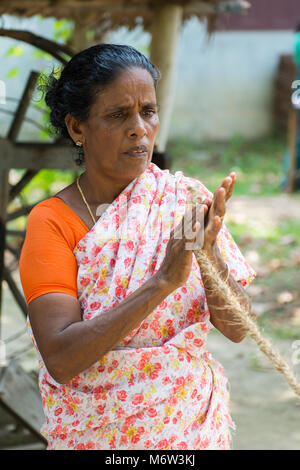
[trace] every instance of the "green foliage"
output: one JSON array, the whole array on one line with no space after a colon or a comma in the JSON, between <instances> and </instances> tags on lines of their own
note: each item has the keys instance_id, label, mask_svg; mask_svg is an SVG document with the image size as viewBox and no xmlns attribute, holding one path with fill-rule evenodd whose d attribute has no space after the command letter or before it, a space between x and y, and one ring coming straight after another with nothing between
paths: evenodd
<instances>
[{"instance_id":1,"label":"green foliage","mask_svg":"<svg viewBox=\"0 0 300 470\"><path fill-rule=\"evenodd\" d=\"M18 57L22 55L23 55L24 51L23 47L19 46L13 46L12 48L11 46L5 54L5 57L13 56L17 56Z\"/></svg>"},{"instance_id":2,"label":"green foliage","mask_svg":"<svg viewBox=\"0 0 300 470\"><path fill-rule=\"evenodd\" d=\"M140 45L138 48L140 52L147 56L148 58L150 55L150 45Z\"/></svg>"},{"instance_id":3,"label":"green foliage","mask_svg":"<svg viewBox=\"0 0 300 470\"><path fill-rule=\"evenodd\" d=\"M51 60L53 58L52 55L44 51L38 49L33 51L32 56L37 59Z\"/></svg>"},{"instance_id":4,"label":"green foliage","mask_svg":"<svg viewBox=\"0 0 300 470\"><path fill-rule=\"evenodd\" d=\"M72 34L74 26L74 23L69 20L65 19L60 19L55 21L54 26L53 38L54 40L59 42L61 41L65 43L69 40Z\"/></svg>"},{"instance_id":5,"label":"green foliage","mask_svg":"<svg viewBox=\"0 0 300 470\"><path fill-rule=\"evenodd\" d=\"M40 198L46 198L52 196L54 192L57 192L64 187L72 183L74 179L74 171L50 170L46 170L41 170L24 189L22 193L26 198L29 203L35 202L35 196L38 192Z\"/></svg>"},{"instance_id":6,"label":"green foliage","mask_svg":"<svg viewBox=\"0 0 300 470\"><path fill-rule=\"evenodd\" d=\"M281 313L283 320L281 324L276 326L270 319L270 313L262 314L257 320L258 327L264 332L264 334L270 337L276 338L284 340L296 340L300 338L300 327L296 326L292 326L288 324L284 324L284 316L287 320L287 316L284 310ZM275 315L278 317L278 313Z\"/></svg>"},{"instance_id":7,"label":"green foliage","mask_svg":"<svg viewBox=\"0 0 300 470\"><path fill-rule=\"evenodd\" d=\"M256 239L260 239L261 242L280 244L280 240L288 233L294 241L288 245L300 245L300 222L289 219L279 221L275 226L271 225L267 225L262 222L261 225L256 219L255 224L251 224L251 220L246 224L231 222L227 223L230 228L231 232L237 241L243 234L251 232L251 236ZM286 245L283 244L281 246L283 250Z\"/></svg>"},{"instance_id":8,"label":"green foliage","mask_svg":"<svg viewBox=\"0 0 300 470\"><path fill-rule=\"evenodd\" d=\"M13 78L19 75L19 69L15 68L13 68L6 74L6 78L9 79Z\"/></svg>"},{"instance_id":9,"label":"green foliage","mask_svg":"<svg viewBox=\"0 0 300 470\"><path fill-rule=\"evenodd\" d=\"M286 143L280 140L268 138L254 142L250 142L239 136L235 136L227 143L210 142L196 143L185 138L180 138L173 141L169 142L167 150L172 156L173 160L172 171L182 170L186 176L190 176L201 180L212 193L223 179L232 171L237 172L237 180L234 191L235 195L259 195L278 194L282 192L281 183L283 176L283 156L286 150Z\"/></svg>"},{"instance_id":10,"label":"green foliage","mask_svg":"<svg viewBox=\"0 0 300 470\"><path fill-rule=\"evenodd\" d=\"M23 190L21 193L21 199L24 204L34 204L41 200L47 199L73 182L79 173L75 171L52 170L49 169L45 170L41 170L30 182ZM26 230L27 217L23 216L8 223L8 227L11 229L15 229ZM9 170L14 173L14 178L21 178L25 172L24 170ZM14 200L10 205L9 210L12 211L20 207L20 202ZM11 240L12 237L8 238Z\"/></svg>"}]
</instances>

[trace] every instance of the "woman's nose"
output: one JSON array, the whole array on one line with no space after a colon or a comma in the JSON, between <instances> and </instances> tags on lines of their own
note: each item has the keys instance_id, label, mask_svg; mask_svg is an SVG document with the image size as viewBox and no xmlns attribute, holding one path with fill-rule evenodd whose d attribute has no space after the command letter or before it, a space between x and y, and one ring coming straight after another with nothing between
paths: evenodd
<instances>
[{"instance_id":1,"label":"woman's nose","mask_svg":"<svg viewBox=\"0 0 300 470\"><path fill-rule=\"evenodd\" d=\"M133 116L130 121L128 128L128 136L131 137L143 137L146 133L146 128L145 123L141 116L139 114L134 116Z\"/></svg>"}]
</instances>

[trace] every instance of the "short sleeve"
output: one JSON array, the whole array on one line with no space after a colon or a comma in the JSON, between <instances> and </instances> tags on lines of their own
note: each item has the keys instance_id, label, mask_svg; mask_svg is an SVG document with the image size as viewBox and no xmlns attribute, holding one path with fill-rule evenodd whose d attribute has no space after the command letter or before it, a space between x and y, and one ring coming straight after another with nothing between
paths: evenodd
<instances>
[{"instance_id":1,"label":"short sleeve","mask_svg":"<svg viewBox=\"0 0 300 470\"><path fill-rule=\"evenodd\" d=\"M241 252L225 224L223 223L217 237L217 244L220 252L229 269L232 276L236 281L241 283L243 287L249 286L256 276L256 272L249 264ZM211 200L213 196L212 192L207 189L203 184L203 183L193 178L184 176L183 180L186 187L196 187L199 192L205 197Z\"/></svg>"},{"instance_id":2,"label":"short sleeve","mask_svg":"<svg viewBox=\"0 0 300 470\"><path fill-rule=\"evenodd\" d=\"M52 208L42 204L39 204L33 208L28 217L26 234L21 253L19 266L20 278L27 304L42 294L57 292L64 293L77 297L77 265L72 246L72 234L68 225Z\"/></svg>"}]
</instances>

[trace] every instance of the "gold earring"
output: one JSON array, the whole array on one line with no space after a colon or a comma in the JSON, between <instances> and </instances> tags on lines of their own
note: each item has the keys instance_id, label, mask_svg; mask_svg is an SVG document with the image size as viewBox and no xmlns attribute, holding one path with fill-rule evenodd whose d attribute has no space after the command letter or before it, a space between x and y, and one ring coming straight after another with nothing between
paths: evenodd
<instances>
[{"instance_id":1,"label":"gold earring","mask_svg":"<svg viewBox=\"0 0 300 470\"><path fill-rule=\"evenodd\" d=\"M77 141L76 143L76 147L77 146L81 147L83 145L81 141Z\"/></svg>"}]
</instances>

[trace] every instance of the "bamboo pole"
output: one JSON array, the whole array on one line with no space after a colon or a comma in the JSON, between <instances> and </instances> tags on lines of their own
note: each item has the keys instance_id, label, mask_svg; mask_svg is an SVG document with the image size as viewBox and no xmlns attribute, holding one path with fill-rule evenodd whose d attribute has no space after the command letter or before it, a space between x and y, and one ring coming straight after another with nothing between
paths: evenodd
<instances>
[{"instance_id":1,"label":"bamboo pole","mask_svg":"<svg viewBox=\"0 0 300 470\"><path fill-rule=\"evenodd\" d=\"M156 146L157 150L163 152L166 146L168 135L171 115L175 92L176 76L175 70L176 66L177 50L178 40L180 28L182 21L183 9L181 5L167 4L155 6L154 19L151 30L152 37L151 44L150 60L161 71L161 79L158 86L157 95L157 99L159 106L160 127L156 141Z\"/></svg>"}]
</instances>

